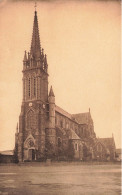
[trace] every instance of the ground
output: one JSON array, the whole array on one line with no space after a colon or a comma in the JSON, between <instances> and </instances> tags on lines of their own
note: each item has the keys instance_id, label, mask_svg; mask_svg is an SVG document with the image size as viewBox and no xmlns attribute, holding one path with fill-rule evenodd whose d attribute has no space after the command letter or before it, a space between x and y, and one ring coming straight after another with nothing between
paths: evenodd
<instances>
[{"instance_id":1,"label":"ground","mask_svg":"<svg viewBox=\"0 0 122 195\"><path fill-rule=\"evenodd\" d=\"M26 163L28 164L14 165L0 165L0 195L58 195L114 195L121 195L121 169L120 164L96 164L74 163L54 163L50 164L50 163L45 164L41 163L34 164Z\"/></svg>"}]
</instances>

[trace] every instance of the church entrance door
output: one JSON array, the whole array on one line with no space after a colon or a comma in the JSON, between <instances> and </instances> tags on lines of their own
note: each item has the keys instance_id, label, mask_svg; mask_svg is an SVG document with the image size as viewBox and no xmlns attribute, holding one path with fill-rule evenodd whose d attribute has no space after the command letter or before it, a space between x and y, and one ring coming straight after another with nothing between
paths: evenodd
<instances>
[{"instance_id":1,"label":"church entrance door","mask_svg":"<svg viewBox=\"0 0 122 195\"><path fill-rule=\"evenodd\" d=\"M29 149L28 154L28 160L30 161L34 161L35 159L35 150L33 149Z\"/></svg>"}]
</instances>

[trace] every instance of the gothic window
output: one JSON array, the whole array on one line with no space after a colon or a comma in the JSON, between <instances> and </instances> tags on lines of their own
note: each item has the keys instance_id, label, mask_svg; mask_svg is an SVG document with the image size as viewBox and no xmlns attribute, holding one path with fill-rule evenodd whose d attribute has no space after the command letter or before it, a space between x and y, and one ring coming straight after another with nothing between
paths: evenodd
<instances>
[{"instance_id":1,"label":"gothic window","mask_svg":"<svg viewBox=\"0 0 122 195\"><path fill-rule=\"evenodd\" d=\"M55 122L57 125L57 117L55 117Z\"/></svg>"},{"instance_id":2,"label":"gothic window","mask_svg":"<svg viewBox=\"0 0 122 195\"><path fill-rule=\"evenodd\" d=\"M27 114L27 120L26 118L27 122L26 120L27 125L27 129L36 129L37 121L35 112L32 110L30 110Z\"/></svg>"},{"instance_id":3,"label":"gothic window","mask_svg":"<svg viewBox=\"0 0 122 195\"><path fill-rule=\"evenodd\" d=\"M75 150L78 150L78 145L79 144L75 143Z\"/></svg>"},{"instance_id":4,"label":"gothic window","mask_svg":"<svg viewBox=\"0 0 122 195\"><path fill-rule=\"evenodd\" d=\"M28 95L30 98L30 93L31 81L29 77L28 82Z\"/></svg>"},{"instance_id":5,"label":"gothic window","mask_svg":"<svg viewBox=\"0 0 122 195\"><path fill-rule=\"evenodd\" d=\"M25 98L25 79L23 79L23 98Z\"/></svg>"},{"instance_id":6,"label":"gothic window","mask_svg":"<svg viewBox=\"0 0 122 195\"><path fill-rule=\"evenodd\" d=\"M60 124L60 125L63 129L63 121L61 119Z\"/></svg>"},{"instance_id":7,"label":"gothic window","mask_svg":"<svg viewBox=\"0 0 122 195\"><path fill-rule=\"evenodd\" d=\"M98 151L101 152L102 151L102 147L99 143L98 147Z\"/></svg>"},{"instance_id":8,"label":"gothic window","mask_svg":"<svg viewBox=\"0 0 122 195\"><path fill-rule=\"evenodd\" d=\"M62 138L58 137L58 147L61 147L61 139Z\"/></svg>"},{"instance_id":9,"label":"gothic window","mask_svg":"<svg viewBox=\"0 0 122 195\"><path fill-rule=\"evenodd\" d=\"M28 142L28 148L34 147L34 143L32 139L29 139Z\"/></svg>"},{"instance_id":10,"label":"gothic window","mask_svg":"<svg viewBox=\"0 0 122 195\"><path fill-rule=\"evenodd\" d=\"M66 129L70 128L69 127L68 121L66 124Z\"/></svg>"},{"instance_id":11,"label":"gothic window","mask_svg":"<svg viewBox=\"0 0 122 195\"><path fill-rule=\"evenodd\" d=\"M36 96L36 78L34 78L34 96Z\"/></svg>"},{"instance_id":12,"label":"gothic window","mask_svg":"<svg viewBox=\"0 0 122 195\"><path fill-rule=\"evenodd\" d=\"M102 147L99 143L97 146L97 151L100 152L102 151Z\"/></svg>"}]
</instances>

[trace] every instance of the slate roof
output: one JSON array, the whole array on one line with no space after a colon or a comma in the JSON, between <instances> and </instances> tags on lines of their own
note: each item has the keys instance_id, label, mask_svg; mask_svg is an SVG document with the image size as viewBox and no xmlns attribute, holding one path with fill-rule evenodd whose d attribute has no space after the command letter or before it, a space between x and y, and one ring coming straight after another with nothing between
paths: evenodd
<instances>
[{"instance_id":1,"label":"slate roof","mask_svg":"<svg viewBox=\"0 0 122 195\"><path fill-rule=\"evenodd\" d=\"M89 120L90 117L91 119L91 116L89 112L87 112L85 113L73 114L72 116L77 120L79 124L87 124Z\"/></svg>"},{"instance_id":2,"label":"slate roof","mask_svg":"<svg viewBox=\"0 0 122 195\"><path fill-rule=\"evenodd\" d=\"M70 130L69 135L69 139L76 140L81 140L79 136L72 130Z\"/></svg>"},{"instance_id":3,"label":"slate roof","mask_svg":"<svg viewBox=\"0 0 122 195\"><path fill-rule=\"evenodd\" d=\"M75 114L71 114L59 107L60 106L55 105L55 111L63 115L64 116L65 116L70 119L78 123L79 124L88 124L89 119L93 120L92 119L90 113L90 112Z\"/></svg>"},{"instance_id":4,"label":"slate roof","mask_svg":"<svg viewBox=\"0 0 122 195\"><path fill-rule=\"evenodd\" d=\"M63 115L72 120L73 120L73 119L72 115L67 112L61 108L59 106L55 105L55 111L58 112Z\"/></svg>"},{"instance_id":5,"label":"slate roof","mask_svg":"<svg viewBox=\"0 0 122 195\"><path fill-rule=\"evenodd\" d=\"M76 132L71 129L67 129L59 127L56 127L57 132L56 130L57 133L60 131L62 135L63 135L68 137L68 139L77 140L81 140L81 138L75 133Z\"/></svg>"}]
</instances>

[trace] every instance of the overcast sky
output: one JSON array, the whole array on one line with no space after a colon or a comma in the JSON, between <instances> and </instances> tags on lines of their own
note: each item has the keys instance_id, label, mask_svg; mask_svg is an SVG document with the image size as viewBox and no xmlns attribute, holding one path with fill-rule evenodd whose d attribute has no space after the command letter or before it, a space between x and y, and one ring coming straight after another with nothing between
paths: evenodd
<instances>
[{"instance_id":1,"label":"overcast sky","mask_svg":"<svg viewBox=\"0 0 122 195\"><path fill-rule=\"evenodd\" d=\"M56 1L46 1L37 1L37 11L41 43L47 56L49 68L49 88L52 84L56 99L56 104L70 113L75 113L88 112L89 107L91 109L91 113L94 123L95 130L97 137L112 137L112 132L114 135L115 141L117 148L120 147L120 1ZM34 12L34 1L1 1L0 2L0 150L13 149L14 145L14 135L19 117L22 99L22 72L24 52L25 50L29 51L31 42Z\"/></svg>"}]
</instances>

